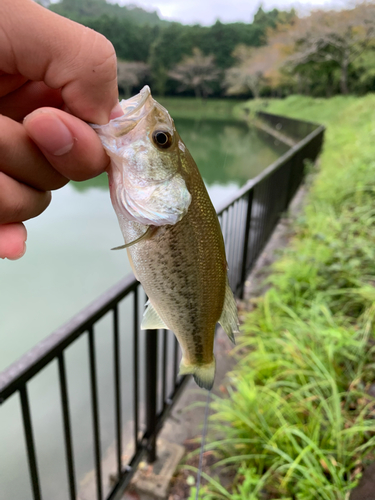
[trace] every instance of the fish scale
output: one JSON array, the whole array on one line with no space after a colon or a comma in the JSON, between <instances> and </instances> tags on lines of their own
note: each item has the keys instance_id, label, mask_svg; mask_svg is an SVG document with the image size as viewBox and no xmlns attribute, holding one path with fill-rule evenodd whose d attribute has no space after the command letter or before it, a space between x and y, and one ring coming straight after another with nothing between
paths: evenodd
<instances>
[{"instance_id":1,"label":"fish scale","mask_svg":"<svg viewBox=\"0 0 375 500\"><path fill-rule=\"evenodd\" d=\"M145 87L137 96L121 103L125 115L103 126L94 126L112 160L108 171L111 197L118 219L133 270L149 298L149 304L141 326L148 329L167 328L174 332L182 349L181 374L193 374L197 384L210 390L214 382L215 362L213 351L215 327L219 321L232 341L238 329L237 311L233 295L229 287L224 243L218 218L196 164L179 136L167 111L151 97L149 88ZM158 143L157 138L165 142Z\"/></svg>"}]
</instances>

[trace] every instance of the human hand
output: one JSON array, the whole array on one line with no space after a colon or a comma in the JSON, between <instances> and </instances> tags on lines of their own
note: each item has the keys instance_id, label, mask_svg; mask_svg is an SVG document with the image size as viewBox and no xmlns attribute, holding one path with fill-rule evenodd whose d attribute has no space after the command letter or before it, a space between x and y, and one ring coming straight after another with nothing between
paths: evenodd
<instances>
[{"instance_id":1,"label":"human hand","mask_svg":"<svg viewBox=\"0 0 375 500\"><path fill-rule=\"evenodd\" d=\"M51 199L50 191L64 186L70 179L79 181L91 178L104 171L109 161L97 135L86 122L102 124L122 114L118 101L116 56L112 44L100 34L53 13L30 0L1 0L0 33L0 258L18 259L25 253L26 230L22 222L38 215L46 209Z\"/></svg>"}]
</instances>

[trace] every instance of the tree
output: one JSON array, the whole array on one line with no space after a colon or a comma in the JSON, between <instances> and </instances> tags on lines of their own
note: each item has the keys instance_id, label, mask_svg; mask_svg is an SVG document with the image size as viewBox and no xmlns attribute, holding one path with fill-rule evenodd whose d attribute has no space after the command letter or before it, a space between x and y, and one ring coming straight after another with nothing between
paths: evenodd
<instances>
[{"instance_id":1,"label":"tree","mask_svg":"<svg viewBox=\"0 0 375 500\"><path fill-rule=\"evenodd\" d=\"M149 61L153 79L153 84L158 94L173 93L177 91L177 83L168 77L168 72L186 56L190 55L194 47L198 47L204 55L214 54L216 66L223 70L230 68L236 62L232 55L236 46L242 44L255 47L264 44L266 39L266 32L269 27L275 25L275 19L281 24L294 15L294 11L285 12L275 9L269 13L261 10L261 15L252 23L231 23L225 24L218 21L213 25L208 27L198 25L188 26L177 23L171 23L160 29L159 35L155 37L150 49ZM212 84L215 93L220 94L222 89L217 81Z\"/></svg>"},{"instance_id":2,"label":"tree","mask_svg":"<svg viewBox=\"0 0 375 500\"><path fill-rule=\"evenodd\" d=\"M224 83L228 95L236 95L247 92L250 90L255 98L258 98L262 87L268 86L272 89L277 89L287 83L291 84L290 79L282 72L282 68L292 49L289 33L289 26L284 25L272 30L268 30L268 44L264 46L255 48L239 45L235 50L233 54L238 63L235 66L226 71Z\"/></svg>"},{"instance_id":3,"label":"tree","mask_svg":"<svg viewBox=\"0 0 375 500\"><path fill-rule=\"evenodd\" d=\"M237 95L246 93L250 90L255 98L259 98L261 85L264 81L264 71L267 65L267 61L263 58L264 47L256 49L243 45L239 45L232 54L237 60L237 64L226 71L223 85L226 89L226 93L229 95Z\"/></svg>"},{"instance_id":4,"label":"tree","mask_svg":"<svg viewBox=\"0 0 375 500\"><path fill-rule=\"evenodd\" d=\"M119 87L123 90L125 97L129 97L133 88L135 87L139 87L140 84L145 78L149 73L149 65L143 62L139 61L124 61L118 60L117 65L118 79L118 83Z\"/></svg>"},{"instance_id":5,"label":"tree","mask_svg":"<svg viewBox=\"0 0 375 500\"><path fill-rule=\"evenodd\" d=\"M167 24L167 21L161 20L156 11L153 12L147 11L135 5L121 6L117 4L107 2L106 0L61 0L57 3L53 3L49 0L38 0L48 4L50 9L59 14L79 22L89 19L96 19L104 15L119 19L125 19L135 24L154 26Z\"/></svg>"},{"instance_id":6,"label":"tree","mask_svg":"<svg viewBox=\"0 0 375 500\"><path fill-rule=\"evenodd\" d=\"M147 61L152 41L157 35L160 28L157 26L150 27L137 25L125 18L110 17L106 15L103 15L98 18L92 19L81 19L80 22L102 34L111 41L115 48L117 56L121 59L129 61Z\"/></svg>"},{"instance_id":7,"label":"tree","mask_svg":"<svg viewBox=\"0 0 375 500\"><path fill-rule=\"evenodd\" d=\"M353 90L361 93L375 91L375 40L373 40L371 44L353 63L352 68L353 72L352 77L353 82L352 85L354 87Z\"/></svg>"},{"instance_id":8,"label":"tree","mask_svg":"<svg viewBox=\"0 0 375 500\"><path fill-rule=\"evenodd\" d=\"M169 72L169 76L182 84L178 89L180 92L190 88L194 90L196 97L201 97L206 98L212 91L210 83L218 79L220 72L215 65L213 55L204 56L200 49L195 47L192 56L185 56L181 62L173 70Z\"/></svg>"},{"instance_id":9,"label":"tree","mask_svg":"<svg viewBox=\"0 0 375 500\"><path fill-rule=\"evenodd\" d=\"M363 3L350 10L336 11L323 11L319 10L311 13L308 17L300 19L296 24L291 34L296 44L296 51L288 61L297 73L308 66L319 66L320 70L324 65L327 73L336 67L340 70L340 85L341 93L345 94L349 93L348 81L349 67L367 48L375 34L375 5L370 3Z\"/></svg>"},{"instance_id":10,"label":"tree","mask_svg":"<svg viewBox=\"0 0 375 500\"><path fill-rule=\"evenodd\" d=\"M260 34L261 44L265 44L268 38L267 36L269 32L282 24L286 24L288 25L292 23L296 16L296 12L294 8L289 11L280 11L275 8L273 10L266 12L263 9L261 5L254 16L252 25L260 30L261 36Z\"/></svg>"}]
</instances>

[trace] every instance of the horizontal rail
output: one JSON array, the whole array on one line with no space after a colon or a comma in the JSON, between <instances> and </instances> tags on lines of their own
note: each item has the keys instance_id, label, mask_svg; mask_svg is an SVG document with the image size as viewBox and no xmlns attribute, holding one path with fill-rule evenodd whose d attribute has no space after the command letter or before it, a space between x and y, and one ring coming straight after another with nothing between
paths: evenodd
<instances>
[{"instance_id":1,"label":"horizontal rail","mask_svg":"<svg viewBox=\"0 0 375 500\"><path fill-rule=\"evenodd\" d=\"M97 321L115 306L118 302L138 286L138 282L133 275L128 275L102 295L77 314L70 320L40 342L33 348L18 360L12 364L0 374L0 405L16 391L21 384L25 384L30 379L80 336L83 332L87 330Z\"/></svg>"}]
</instances>

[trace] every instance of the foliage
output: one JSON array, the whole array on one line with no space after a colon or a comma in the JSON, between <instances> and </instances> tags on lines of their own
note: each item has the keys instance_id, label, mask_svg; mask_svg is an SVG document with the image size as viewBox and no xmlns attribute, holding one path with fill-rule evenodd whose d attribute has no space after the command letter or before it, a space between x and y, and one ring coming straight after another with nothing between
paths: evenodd
<instances>
[{"instance_id":1,"label":"foliage","mask_svg":"<svg viewBox=\"0 0 375 500\"><path fill-rule=\"evenodd\" d=\"M267 32L276 28L283 25L290 25L296 17L296 12L294 8L289 11L280 11L275 8L271 11L267 12L264 11L261 5L254 16L254 24L258 25L261 28L264 38L263 42L266 43L268 42Z\"/></svg>"},{"instance_id":2,"label":"foliage","mask_svg":"<svg viewBox=\"0 0 375 500\"><path fill-rule=\"evenodd\" d=\"M89 18L81 18L80 22L106 36L113 44L119 59L130 61L138 61L147 62L148 56L152 42L159 32L159 27L141 26L134 23L125 18L117 17L110 17L106 15L101 16L93 19Z\"/></svg>"},{"instance_id":3,"label":"foliage","mask_svg":"<svg viewBox=\"0 0 375 500\"><path fill-rule=\"evenodd\" d=\"M296 92L318 96L330 96L340 92L345 94L349 92L364 93L375 89L374 63L375 5L374 0L357 4L354 8L337 11L313 11L303 17L297 17L295 10L285 11L274 9L267 12L260 6L251 23L238 22L225 24L218 21L212 26L189 25L161 20L156 12L149 12L135 6L122 6L101 0L62 0L57 3L51 3L47 0L38 0L50 9L100 32L112 42L120 59L147 63L151 67L147 80L156 95L174 95L182 90L179 81L171 77L176 66L183 64L184 59L190 56L195 48L199 49L204 57L212 56L217 67L225 73L224 85L217 79L212 80L210 88L216 97L226 92L231 95L261 95L284 96ZM194 95L194 87L185 85L184 95Z\"/></svg>"},{"instance_id":4,"label":"foliage","mask_svg":"<svg viewBox=\"0 0 375 500\"><path fill-rule=\"evenodd\" d=\"M286 84L290 87L292 83L281 70L292 50L291 41L289 33L290 25L278 25L277 29L268 32L268 44L257 48L240 45L234 50L233 55L238 63L226 71L224 85L227 89L227 94L232 95L237 95L243 93L250 89L255 98L259 97L261 89L267 86L273 89L279 88Z\"/></svg>"},{"instance_id":5,"label":"foliage","mask_svg":"<svg viewBox=\"0 0 375 500\"><path fill-rule=\"evenodd\" d=\"M364 92L374 88L374 74L373 70L375 21L375 4L369 2L356 5L356 8L339 11L313 11L307 16L301 18L289 15L283 24L279 22L276 26L267 30L267 45L257 48L237 47L233 54L237 59L237 63L226 72L226 84L229 94L239 95L249 88L254 96L258 97L260 93L268 93L284 95L296 90L301 93L329 96L339 92L347 94L350 88L359 92Z\"/></svg>"},{"instance_id":6,"label":"foliage","mask_svg":"<svg viewBox=\"0 0 375 500\"><path fill-rule=\"evenodd\" d=\"M179 85L169 76L169 72L186 57L192 54L194 48L198 47L204 56L214 55L217 66L222 69L228 68L233 62L232 52L238 44L245 44L251 46L259 45L264 42L266 30L269 26L274 26L277 19L281 20L287 15L275 9L269 13L259 9L257 18L252 24L240 23L234 23L224 24L218 21L213 26L203 27L199 25L188 26L177 23L160 20L156 12L148 12L134 6L120 6L116 4L110 4L103 0L62 0L58 3L51 4L49 8L57 13L79 22L103 34L113 43L119 58L129 61L138 61L149 62L151 70L150 82L157 95L175 94ZM213 88L216 95L220 95L222 90L218 82Z\"/></svg>"},{"instance_id":7,"label":"foliage","mask_svg":"<svg viewBox=\"0 0 375 500\"><path fill-rule=\"evenodd\" d=\"M358 479L363 465L375 458L375 399L369 395L375 376L375 182L375 125L372 110L375 104L375 95L360 98L338 97L330 99L313 99L294 96L284 100L268 102L267 111L325 123L327 127L326 141L320 163L320 171L314 175L304 212L295 223L293 239L273 268L269 281L272 285L265 295L254 302L252 311L246 319L238 348L242 359L231 376L228 399L216 399L214 406L216 411L211 422L224 438L208 446L217 451L221 466L235 467L237 474L232 491L225 494L211 477L201 497L207 499L229 498L239 500L251 499L344 500Z\"/></svg>"},{"instance_id":8,"label":"foliage","mask_svg":"<svg viewBox=\"0 0 375 500\"><path fill-rule=\"evenodd\" d=\"M366 49L353 61L351 68L351 90L358 93L364 93L375 89L375 44L373 39Z\"/></svg>"},{"instance_id":9,"label":"foliage","mask_svg":"<svg viewBox=\"0 0 375 500\"><path fill-rule=\"evenodd\" d=\"M246 93L249 89L255 98L259 98L261 85L265 80L264 74L266 69L268 66L268 59L266 56L268 46L262 47L257 49L243 45L238 45L233 53L233 57L237 60L237 64L227 70L225 75L224 86L228 95L238 95L242 93Z\"/></svg>"},{"instance_id":10,"label":"foliage","mask_svg":"<svg viewBox=\"0 0 375 500\"><path fill-rule=\"evenodd\" d=\"M214 61L214 56L210 55L206 56L203 55L200 49L195 47L192 56L185 56L182 61L169 72L169 76L173 79L178 81L181 85L178 89L179 92L183 91L188 88L194 89L196 97L201 97L205 98L212 93L211 82L215 81L219 78L220 72L216 67Z\"/></svg>"},{"instance_id":11,"label":"foliage","mask_svg":"<svg viewBox=\"0 0 375 500\"><path fill-rule=\"evenodd\" d=\"M152 12L147 11L135 5L125 6L121 6L117 4L107 3L106 0L61 0L57 3L50 3L49 0L42 0L49 5L49 9L61 15L80 22L83 19L97 19L103 16L108 16L112 18L125 19L130 22L138 25L161 26L167 22L160 19L156 11Z\"/></svg>"},{"instance_id":12,"label":"foliage","mask_svg":"<svg viewBox=\"0 0 375 500\"><path fill-rule=\"evenodd\" d=\"M194 47L198 47L204 55L214 54L216 65L220 68L228 68L233 62L232 52L239 43L250 45L260 45L262 33L254 24L235 23L224 24L217 21L212 27L192 26L184 26L174 22L161 30L151 47L149 61L155 78L154 83L159 94L176 93L177 85L168 76L168 72L193 52ZM221 92L220 86L216 85L216 94Z\"/></svg>"},{"instance_id":13,"label":"foliage","mask_svg":"<svg viewBox=\"0 0 375 500\"><path fill-rule=\"evenodd\" d=\"M138 89L143 81L144 81L149 72L149 67L146 63L138 61L123 61L118 59L117 63L118 83L120 93L123 93L124 97L126 98L130 97L132 89L135 87Z\"/></svg>"},{"instance_id":14,"label":"foliage","mask_svg":"<svg viewBox=\"0 0 375 500\"><path fill-rule=\"evenodd\" d=\"M375 4L359 4L354 9L328 12L319 10L311 13L308 17L299 19L294 27L292 35L296 45L296 49L289 61L297 71L309 65L313 67L326 67L326 73L337 67L340 72L340 81L341 93L348 94L348 73L349 67L369 45L375 33Z\"/></svg>"}]
</instances>

